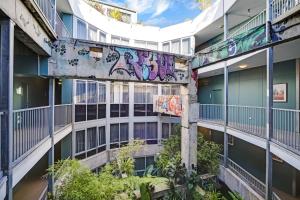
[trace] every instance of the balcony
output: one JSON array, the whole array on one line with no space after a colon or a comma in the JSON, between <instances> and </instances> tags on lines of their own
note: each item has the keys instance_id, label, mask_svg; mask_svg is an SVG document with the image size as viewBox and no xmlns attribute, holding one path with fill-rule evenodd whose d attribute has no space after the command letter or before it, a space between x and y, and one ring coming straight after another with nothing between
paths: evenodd
<instances>
[{"instance_id":1,"label":"balcony","mask_svg":"<svg viewBox=\"0 0 300 200\"><path fill-rule=\"evenodd\" d=\"M14 110L13 115L13 161L15 162L21 159L28 154L41 143L45 140L50 137L50 121L51 117L50 106L41 107L31 108L26 109ZM72 106L69 104L62 105L56 105L54 109L54 129L55 133L62 129L68 125L72 123Z\"/></svg>"},{"instance_id":2,"label":"balcony","mask_svg":"<svg viewBox=\"0 0 300 200\"><path fill-rule=\"evenodd\" d=\"M300 111L298 110L285 109L273 108L273 129L272 142L273 142L289 150L298 155L300 155L300 140L299 125ZM228 127L233 129L238 130L257 137L264 139L266 138L266 108L264 107L245 106L235 105L228 105ZM224 106L219 104L201 104L200 106L199 117L200 121L204 121L220 125L224 125Z\"/></svg>"}]
</instances>

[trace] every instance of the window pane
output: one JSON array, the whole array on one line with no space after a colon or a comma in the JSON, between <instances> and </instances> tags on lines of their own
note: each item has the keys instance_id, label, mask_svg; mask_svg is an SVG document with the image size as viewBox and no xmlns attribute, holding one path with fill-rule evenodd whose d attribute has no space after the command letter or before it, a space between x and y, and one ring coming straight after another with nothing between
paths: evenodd
<instances>
[{"instance_id":1,"label":"window pane","mask_svg":"<svg viewBox=\"0 0 300 200\"><path fill-rule=\"evenodd\" d=\"M140 157L142 158L135 158L135 169L136 171L145 170L145 157Z\"/></svg>"},{"instance_id":2,"label":"window pane","mask_svg":"<svg viewBox=\"0 0 300 200\"><path fill-rule=\"evenodd\" d=\"M95 82L88 82L87 87L88 91L87 100L88 103L97 103L97 83Z\"/></svg>"},{"instance_id":3,"label":"window pane","mask_svg":"<svg viewBox=\"0 0 300 200\"><path fill-rule=\"evenodd\" d=\"M135 104L134 107L134 116L146 116L146 105L144 104Z\"/></svg>"},{"instance_id":4,"label":"window pane","mask_svg":"<svg viewBox=\"0 0 300 200\"><path fill-rule=\"evenodd\" d=\"M110 143L114 143L119 142L119 124L111 124L110 127Z\"/></svg>"},{"instance_id":5,"label":"window pane","mask_svg":"<svg viewBox=\"0 0 300 200\"><path fill-rule=\"evenodd\" d=\"M125 38L121 38L121 45L126 45L124 46L129 45L129 39Z\"/></svg>"},{"instance_id":6,"label":"window pane","mask_svg":"<svg viewBox=\"0 0 300 200\"><path fill-rule=\"evenodd\" d=\"M175 40L177 41L172 41L172 53L180 54L180 40Z\"/></svg>"},{"instance_id":7,"label":"window pane","mask_svg":"<svg viewBox=\"0 0 300 200\"><path fill-rule=\"evenodd\" d=\"M129 104L120 104L120 117L128 117L129 115Z\"/></svg>"},{"instance_id":8,"label":"window pane","mask_svg":"<svg viewBox=\"0 0 300 200\"><path fill-rule=\"evenodd\" d=\"M86 121L86 105L75 105L75 122Z\"/></svg>"},{"instance_id":9,"label":"window pane","mask_svg":"<svg viewBox=\"0 0 300 200\"><path fill-rule=\"evenodd\" d=\"M99 146L107 144L106 143L106 138L105 127L103 126L104 127L99 127L99 137L98 140L99 138L98 143Z\"/></svg>"},{"instance_id":10,"label":"window pane","mask_svg":"<svg viewBox=\"0 0 300 200\"><path fill-rule=\"evenodd\" d=\"M153 112L153 104L147 104L147 116L156 116L159 114L157 112Z\"/></svg>"},{"instance_id":11,"label":"window pane","mask_svg":"<svg viewBox=\"0 0 300 200\"><path fill-rule=\"evenodd\" d=\"M93 41L97 41L97 29L90 27L89 28L89 32L88 39Z\"/></svg>"},{"instance_id":12,"label":"window pane","mask_svg":"<svg viewBox=\"0 0 300 200\"><path fill-rule=\"evenodd\" d=\"M167 43L163 43L163 51L166 52L170 52L170 46L169 42Z\"/></svg>"},{"instance_id":13,"label":"window pane","mask_svg":"<svg viewBox=\"0 0 300 200\"><path fill-rule=\"evenodd\" d=\"M95 127L91 128L88 128L87 131L87 150L95 148L97 145L97 128Z\"/></svg>"},{"instance_id":14,"label":"window pane","mask_svg":"<svg viewBox=\"0 0 300 200\"><path fill-rule=\"evenodd\" d=\"M114 44L121 44L120 39L120 37L114 36L112 36L111 39L111 43Z\"/></svg>"},{"instance_id":15,"label":"window pane","mask_svg":"<svg viewBox=\"0 0 300 200\"><path fill-rule=\"evenodd\" d=\"M134 139L139 139L143 140L145 139L146 125L145 123L134 123Z\"/></svg>"},{"instance_id":16,"label":"window pane","mask_svg":"<svg viewBox=\"0 0 300 200\"><path fill-rule=\"evenodd\" d=\"M147 44L147 48L151 49L152 50L158 50L158 43L154 42L148 42Z\"/></svg>"},{"instance_id":17,"label":"window pane","mask_svg":"<svg viewBox=\"0 0 300 200\"><path fill-rule=\"evenodd\" d=\"M120 105L118 104L111 104L110 107L111 111L110 109L110 117L113 117L111 118L115 117L119 117L120 115L119 111Z\"/></svg>"},{"instance_id":18,"label":"window pane","mask_svg":"<svg viewBox=\"0 0 300 200\"><path fill-rule=\"evenodd\" d=\"M126 83L124 86L123 84L123 99L122 103L129 103L129 87Z\"/></svg>"},{"instance_id":19,"label":"window pane","mask_svg":"<svg viewBox=\"0 0 300 200\"><path fill-rule=\"evenodd\" d=\"M146 93L147 99L146 103L151 104L153 104L153 95L157 95L158 93L158 87L153 85L148 85L146 89Z\"/></svg>"},{"instance_id":20,"label":"window pane","mask_svg":"<svg viewBox=\"0 0 300 200\"><path fill-rule=\"evenodd\" d=\"M106 85L103 83L99 83L98 86L98 102L101 103L105 103L106 101Z\"/></svg>"},{"instance_id":21,"label":"window pane","mask_svg":"<svg viewBox=\"0 0 300 200\"><path fill-rule=\"evenodd\" d=\"M87 39L86 32L86 24L83 22L79 20L77 20L77 38L80 39Z\"/></svg>"},{"instance_id":22,"label":"window pane","mask_svg":"<svg viewBox=\"0 0 300 200\"><path fill-rule=\"evenodd\" d=\"M162 123L162 138L165 139L169 138L169 123Z\"/></svg>"},{"instance_id":23,"label":"window pane","mask_svg":"<svg viewBox=\"0 0 300 200\"><path fill-rule=\"evenodd\" d=\"M130 140L129 139L129 135L128 131L129 131L128 123L123 123L121 124L120 125L120 140L121 142L126 141Z\"/></svg>"},{"instance_id":24,"label":"window pane","mask_svg":"<svg viewBox=\"0 0 300 200\"><path fill-rule=\"evenodd\" d=\"M189 38L187 39L182 40L182 53L186 55L190 54L191 53L190 50L190 39Z\"/></svg>"},{"instance_id":25,"label":"window pane","mask_svg":"<svg viewBox=\"0 0 300 200\"><path fill-rule=\"evenodd\" d=\"M170 95L171 93L171 86L167 85L163 86L162 87L162 95Z\"/></svg>"},{"instance_id":26,"label":"window pane","mask_svg":"<svg viewBox=\"0 0 300 200\"><path fill-rule=\"evenodd\" d=\"M146 86L144 85L139 84L135 84L134 87L134 103L140 104L142 103L146 103Z\"/></svg>"},{"instance_id":27,"label":"window pane","mask_svg":"<svg viewBox=\"0 0 300 200\"><path fill-rule=\"evenodd\" d=\"M97 105L87 105L87 120L93 120L97 119Z\"/></svg>"},{"instance_id":28,"label":"window pane","mask_svg":"<svg viewBox=\"0 0 300 200\"><path fill-rule=\"evenodd\" d=\"M81 131L77 131L76 134L76 153L78 153L84 151L85 151L85 131L83 130Z\"/></svg>"},{"instance_id":29,"label":"window pane","mask_svg":"<svg viewBox=\"0 0 300 200\"><path fill-rule=\"evenodd\" d=\"M106 118L106 104L98 104L98 119Z\"/></svg>"},{"instance_id":30,"label":"window pane","mask_svg":"<svg viewBox=\"0 0 300 200\"><path fill-rule=\"evenodd\" d=\"M100 42L106 42L106 34L102 32L100 32Z\"/></svg>"},{"instance_id":31,"label":"window pane","mask_svg":"<svg viewBox=\"0 0 300 200\"><path fill-rule=\"evenodd\" d=\"M119 103L121 102L120 98L120 94L121 86L120 84L112 84L111 87L110 96L111 94L111 103Z\"/></svg>"},{"instance_id":32,"label":"window pane","mask_svg":"<svg viewBox=\"0 0 300 200\"><path fill-rule=\"evenodd\" d=\"M171 88L171 95L180 95L180 86L178 85L172 85Z\"/></svg>"},{"instance_id":33,"label":"window pane","mask_svg":"<svg viewBox=\"0 0 300 200\"><path fill-rule=\"evenodd\" d=\"M149 166L154 164L155 163L154 156L148 156L150 157L146 157L146 168Z\"/></svg>"},{"instance_id":34,"label":"window pane","mask_svg":"<svg viewBox=\"0 0 300 200\"><path fill-rule=\"evenodd\" d=\"M77 80L76 83L76 103L85 103L86 101L86 83L85 81L81 81Z\"/></svg>"},{"instance_id":35,"label":"window pane","mask_svg":"<svg viewBox=\"0 0 300 200\"><path fill-rule=\"evenodd\" d=\"M146 139L157 139L157 122L149 122L151 123L147 123L147 132Z\"/></svg>"},{"instance_id":36,"label":"window pane","mask_svg":"<svg viewBox=\"0 0 300 200\"><path fill-rule=\"evenodd\" d=\"M139 40L135 40L135 45L140 48L146 48L146 42L144 41Z\"/></svg>"}]
</instances>

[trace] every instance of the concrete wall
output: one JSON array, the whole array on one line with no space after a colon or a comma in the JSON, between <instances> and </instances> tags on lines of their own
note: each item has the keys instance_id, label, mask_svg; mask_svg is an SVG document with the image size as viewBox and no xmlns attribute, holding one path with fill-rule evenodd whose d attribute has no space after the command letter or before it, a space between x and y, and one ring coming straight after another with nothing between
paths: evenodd
<instances>
[{"instance_id":1,"label":"concrete wall","mask_svg":"<svg viewBox=\"0 0 300 200\"><path fill-rule=\"evenodd\" d=\"M265 106L266 98L266 70L265 66L256 68L248 69L230 73L229 76L229 105L236 105L259 106ZM287 83L287 94L288 94L286 103L274 103L274 107L281 108L292 109L296 108L296 60L289 60L291 61L286 61L274 64L274 84L281 83ZM199 82L198 97L199 102L203 104L208 104L212 103L221 104L223 103L223 75L216 76L202 79L201 78Z\"/></svg>"}]
</instances>

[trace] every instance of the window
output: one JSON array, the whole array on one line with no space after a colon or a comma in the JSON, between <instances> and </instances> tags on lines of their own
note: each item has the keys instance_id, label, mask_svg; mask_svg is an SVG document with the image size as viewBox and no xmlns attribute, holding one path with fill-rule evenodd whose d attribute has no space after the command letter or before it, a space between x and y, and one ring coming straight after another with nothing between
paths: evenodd
<instances>
[{"instance_id":1,"label":"window","mask_svg":"<svg viewBox=\"0 0 300 200\"><path fill-rule=\"evenodd\" d=\"M176 41L172 41L172 53L180 54L180 40L174 40Z\"/></svg>"},{"instance_id":2,"label":"window","mask_svg":"<svg viewBox=\"0 0 300 200\"><path fill-rule=\"evenodd\" d=\"M140 123L134 123L134 139L146 140L144 141L148 144L157 144L157 122L145 122L147 123L142 122Z\"/></svg>"},{"instance_id":3,"label":"window","mask_svg":"<svg viewBox=\"0 0 300 200\"><path fill-rule=\"evenodd\" d=\"M140 48L146 48L146 41L136 40L135 41L135 45Z\"/></svg>"},{"instance_id":4,"label":"window","mask_svg":"<svg viewBox=\"0 0 300 200\"><path fill-rule=\"evenodd\" d=\"M170 44L168 41L167 43L163 43L163 51L166 52L170 52Z\"/></svg>"},{"instance_id":5,"label":"window","mask_svg":"<svg viewBox=\"0 0 300 200\"><path fill-rule=\"evenodd\" d=\"M158 50L158 43L156 42L147 42L147 48L148 48L152 50Z\"/></svg>"},{"instance_id":6,"label":"window","mask_svg":"<svg viewBox=\"0 0 300 200\"><path fill-rule=\"evenodd\" d=\"M170 124L168 123L162 123L162 139L168 139L170 134Z\"/></svg>"},{"instance_id":7,"label":"window","mask_svg":"<svg viewBox=\"0 0 300 200\"><path fill-rule=\"evenodd\" d=\"M100 126L102 127L94 127L88 128L85 130L76 131L76 150L75 157L78 159L83 159L87 157L91 156L106 150L106 145L105 126Z\"/></svg>"},{"instance_id":8,"label":"window","mask_svg":"<svg viewBox=\"0 0 300 200\"><path fill-rule=\"evenodd\" d=\"M183 39L182 42L182 54L187 55L191 54L191 53L190 49L191 51L190 38L186 38L188 39Z\"/></svg>"},{"instance_id":9,"label":"window","mask_svg":"<svg viewBox=\"0 0 300 200\"><path fill-rule=\"evenodd\" d=\"M104 42L105 44L106 40L106 34L102 32L100 32L100 37L99 35L100 41L100 42Z\"/></svg>"},{"instance_id":10,"label":"window","mask_svg":"<svg viewBox=\"0 0 300 200\"><path fill-rule=\"evenodd\" d=\"M129 115L129 88L128 84L118 83L113 83L112 85L111 83L111 88L110 95L111 93L110 117L128 117Z\"/></svg>"},{"instance_id":11,"label":"window","mask_svg":"<svg viewBox=\"0 0 300 200\"><path fill-rule=\"evenodd\" d=\"M75 122L77 122L89 120L94 120L104 118L106 117L106 87L105 83L94 81L88 81L76 80L76 86L75 115Z\"/></svg>"},{"instance_id":12,"label":"window","mask_svg":"<svg viewBox=\"0 0 300 200\"><path fill-rule=\"evenodd\" d=\"M128 123L122 123L120 124L111 124L110 127L110 147L111 149L115 148L119 148L123 146L124 145L128 144L129 136L129 130Z\"/></svg>"},{"instance_id":13,"label":"window","mask_svg":"<svg viewBox=\"0 0 300 200\"><path fill-rule=\"evenodd\" d=\"M87 27L85 23L79 20L77 20L77 38L80 39L87 39Z\"/></svg>"},{"instance_id":14,"label":"window","mask_svg":"<svg viewBox=\"0 0 300 200\"><path fill-rule=\"evenodd\" d=\"M134 116L157 116L157 113L154 113L153 110L153 95L157 95L158 92L157 85L145 84L135 84L134 89Z\"/></svg>"},{"instance_id":15,"label":"window","mask_svg":"<svg viewBox=\"0 0 300 200\"><path fill-rule=\"evenodd\" d=\"M144 173L149 166L154 164L155 161L154 156L149 156L147 157L143 157L135 158L135 163L134 161L135 167L135 169L136 175L141 176L143 176Z\"/></svg>"},{"instance_id":16,"label":"window","mask_svg":"<svg viewBox=\"0 0 300 200\"><path fill-rule=\"evenodd\" d=\"M97 38L97 29L95 27L89 26L89 30L88 28L89 32L88 39L94 41L98 41Z\"/></svg>"},{"instance_id":17,"label":"window","mask_svg":"<svg viewBox=\"0 0 300 200\"><path fill-rule=\"evenodd\" d=\"M127 45L125 46L129 45L129 39L128 38L124 38L117 36L112 36L111 39L111 43L114 44L123 45Z\"/></svg>"},{"instance_id":18,"label":"window","mask_svg":"<svg viewBox=\"0 0 300 200\"><path fill-rule=\"evenodd\" d=\"M158 50L158 43L156 42L145 41L139 40L135 40L135 45L140 48L146 48L154 50Z\"/></svg>"}]
</instances>

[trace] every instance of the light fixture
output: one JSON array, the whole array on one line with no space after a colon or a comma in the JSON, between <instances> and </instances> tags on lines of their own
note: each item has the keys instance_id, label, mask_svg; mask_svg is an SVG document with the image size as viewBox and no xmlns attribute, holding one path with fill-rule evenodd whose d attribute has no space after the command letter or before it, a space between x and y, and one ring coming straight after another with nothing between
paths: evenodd
<instances>
[{"instance_id":1,"label":"light fixture","mask_svg":"<svg viewBox=\"0 0 300 200\"><path fill-rule=\"evenodd\" d=\"M239 68L243 69L247 67L247 65L245 63L244 65L240 65Z\"/></svg>"}]
</instances>

